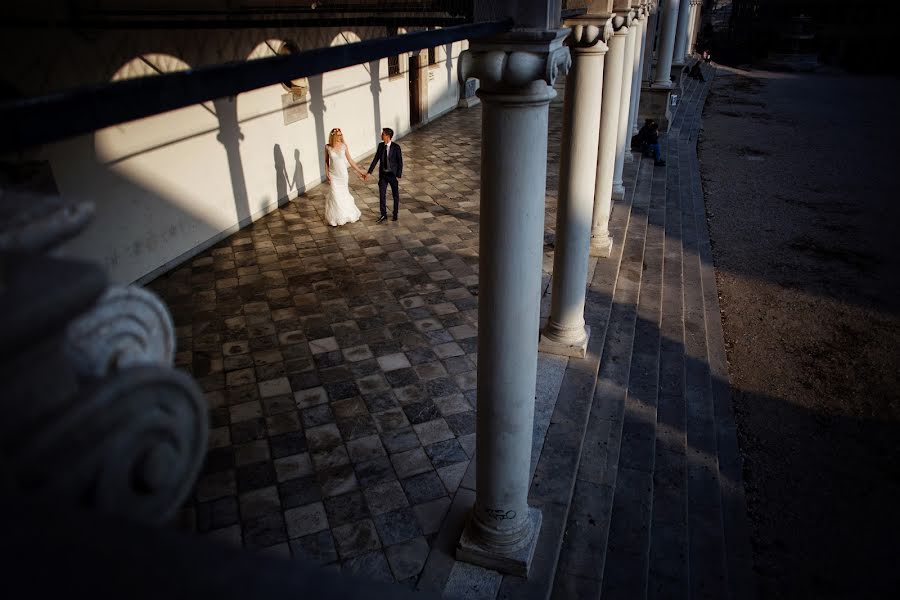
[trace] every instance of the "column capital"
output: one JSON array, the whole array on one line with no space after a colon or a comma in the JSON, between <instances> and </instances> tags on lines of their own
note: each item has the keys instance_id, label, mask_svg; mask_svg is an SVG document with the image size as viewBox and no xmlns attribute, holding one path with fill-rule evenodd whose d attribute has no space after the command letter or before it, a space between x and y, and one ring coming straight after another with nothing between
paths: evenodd
<instances>
[{"instance_id":1,"label":"column capital","mask_svg":"<svg viewBox=\"0 0 900 600\"><path fill-rule=\"evenodd\" d=\"M504 89L525 87L537 81L542 81L551 87L561 72L566 74L571 64L569 48L563 45L566 36L570 30L566 29L536 32L520 31L470 42L470 49L460 55L458 70L458 76L461 83L470 78L480 79L481 87L489 90L493 88Z\"/></svg>"},{"instance_id":2,"label":"column capital","mask_svg":"<svg viewBox=\"0 0 900 600\"><path fill-rule=\"evenodd\" d=\"M630 12L626 13L613 15L610 20L615 34L627 34L628 30L632 22L632 16Z\"/></svg>"},{"instance_id":3,"label":"column capital","mask_svg":"<svg viewBox=\"0 0 900 600\"><path fill-rule=\"evenodd\" d=\"M605 53L608 49L606 43L614 31L611 17L584 19L574 19L566 22L566 26L571 27L571 33L569 37L569 45L572 50L588 51L593 50Z\"/></svg>"}]
</instances>

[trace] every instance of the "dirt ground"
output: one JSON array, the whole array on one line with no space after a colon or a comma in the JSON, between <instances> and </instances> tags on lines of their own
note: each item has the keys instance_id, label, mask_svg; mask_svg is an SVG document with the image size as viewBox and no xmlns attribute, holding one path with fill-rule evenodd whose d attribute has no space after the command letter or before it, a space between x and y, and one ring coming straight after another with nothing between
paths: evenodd
<instances>
[{"instance_id":1,"label":"dirt ground","mask_svg":"<svg viewBox=\"0 0 900 600\"><path fill-rule=\"evenodd\" d=\"M759 598L888 598L900 591L900 304L900 128L896 111L900 98L900 80L832 74L790 74L719 67L704 113L699 154L721 304L754 548L757 589Z\"/></svg>"}]
</instances>

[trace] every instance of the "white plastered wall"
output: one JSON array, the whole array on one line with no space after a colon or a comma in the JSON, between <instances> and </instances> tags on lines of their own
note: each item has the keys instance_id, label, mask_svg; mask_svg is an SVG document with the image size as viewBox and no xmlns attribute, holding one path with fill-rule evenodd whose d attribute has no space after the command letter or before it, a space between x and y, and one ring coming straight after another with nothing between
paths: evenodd
<instances>
[{"instance_id":1,"label":"white plastered wall","mask_svg":"<svg viewBox=\"0 0 900 600\"><path fill-rule=\"evenodd\" d=\"M68 199L94 201L97 215L84 233L63 248L68 254L103 264L115 282L148 281L324 180L322 148L332 127L340 127L356 160L374 152L381 127L392 127L399 138L409 131L409 97L405 55L401 57L401 76L388 77L388 59L324 74L309 80L308 117L285 126L281 106L285 90L281 84L100 130L92 134L44 147L44 156L49 160L59 192ZM439 64L426 70L435 74L423 83L427 90L426 119L431 119L453 108L457 101L456 62L463 43L451 44L448 64L447 46L440 47ZM317 40L293 38L303 48L356 41L360 37L336 29L317 33ZM258 41L285 39L285 33L260 32ZM363 37L383 37L383 30L373 28L358 33ZM233 53L251 56L247 42ZM68 73L67 87L78 82L78 76ZM226 53L211 63L234 59Z\"/></svg>"}]
</instances>

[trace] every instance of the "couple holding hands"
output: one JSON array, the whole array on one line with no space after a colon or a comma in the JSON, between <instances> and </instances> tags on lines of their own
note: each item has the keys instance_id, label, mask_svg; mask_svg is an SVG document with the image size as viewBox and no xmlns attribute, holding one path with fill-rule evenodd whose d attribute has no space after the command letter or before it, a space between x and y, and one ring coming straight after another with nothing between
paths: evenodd
<instances>
[{"instance_id":1,"label":"couple holding hands","mask_svg":"<svg viewBox=\"0 0 900 600\"><path fill-rule=\"evenodd\" d=\"M348 166L353 168L363 181L368 180L376 165L380 163L378 184L379 188L380 212L378 224L387 220L386 198L387 186L391 187L393 199L393 220L397 221L399 204L399 180L402 176L403 164L402 152L399 146L391 141L395 132L389 128L383 128L381 135L381 140L368 171L364 173L353 160L339 128L335 128L330 131L329 141L325 149L326 174L331 188L326 200L325 209L325 219L330 226L337 226L358 221L361 215L349 190Z\"/></svg>"}]
</instances>

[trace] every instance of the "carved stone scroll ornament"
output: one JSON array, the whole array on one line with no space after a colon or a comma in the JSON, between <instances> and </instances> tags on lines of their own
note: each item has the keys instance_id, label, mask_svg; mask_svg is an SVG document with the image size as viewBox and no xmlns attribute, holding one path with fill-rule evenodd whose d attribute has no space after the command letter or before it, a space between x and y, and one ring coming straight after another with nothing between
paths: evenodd
<instances>
[{"instance_id":1,"label":"carved stone scroll ornament","mask_svg":"<svg viewBox=\"0 0 900 600\"><path fill-rule=\"evenodd\" d=\"M76 235L86 226L94 212L94 204L87 202L73 203L67 202L57 195L39 194L19 191L7 192L0 190L0 250L26 252L34 252L45 251Z\"/></svg>"},{"instance_id":2,"label":"carved stone scroll ornament","mask_svg":"<svg viewBox=\"0 0 900 600\"><path fill-rule=\"evenodd\" d=\"M99 377L112 370L130 366L155 364L170 366L174 358L175 346L174 325L166 307L156 295L146 289L135 286L114 286L109 287L91 310L80 316L69 325L66 337L66 353L80 375Z\"/></svg>"},{"instance_id":3,"label":"carved stone scroll ornament","mask_svg":"<svg viewBox=\"0 0 900 600\"><path fill-rule=\"evenodd\" d=\"M498 90L523 88L537 81L544 81L548 86L552 86L560 73L567 73L571 65L571 58L567 47L561 46L544 51L498 49L468 50L461 54L458 69L459 82L463 83L470 78L479 78L482 88Z\"/></svg>"},{"instance_id":4,"label":"carved stone scroll ornament","mask_svg":"<svg viewBox=\"0 0 900 600\"><path fill-rule=\"evenodd\" d=\"M108 287L105 272L96 264L50 255L46 252L79 232L90 219L90 204L71 205L57 196L17 193L0 196L0 250L0 411L0 489L41 496L153 524L168 521L191 491L205 456L208 428L207 408L199 386L187 375L171 368L175 340L171 317L162 302L151 293L136 287Z\"/></svg>"},{"instance_id":5,"label":"carved stone scroll ornament","mask_svg":"<svg viewBox=\"0 0 900 600\"><path fill-rule=\"evenodd\" d=\"M17 487L28 493L38 493L93 507L100 511L154 524L164 523L172 517L189 493L199 472L206 449L208 427L205 406L200 390L189 376L173 369L161 367L139 367L121 370L87 387L62 411L14 452L13 460L17 473Z\"/></svg>"},{"instance_id":6,"label":"carved stone scroll ornament","mask_svg":"<svg viewBox=\"0 0 900 600\"><path fill-rule=\"evenodd\" d=\"M602 23L572 24L572 27L569 41L572 46L576 48L593 48L599 46L605 46L605 43L613 33L613 26L612 19L605 19ZM608 48L602 47L597 49L605 52Z\"/></svg>"}]
</instances>

